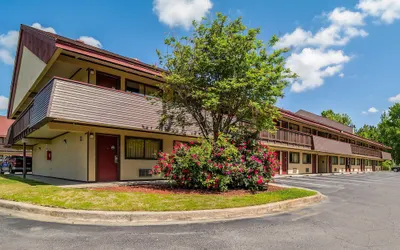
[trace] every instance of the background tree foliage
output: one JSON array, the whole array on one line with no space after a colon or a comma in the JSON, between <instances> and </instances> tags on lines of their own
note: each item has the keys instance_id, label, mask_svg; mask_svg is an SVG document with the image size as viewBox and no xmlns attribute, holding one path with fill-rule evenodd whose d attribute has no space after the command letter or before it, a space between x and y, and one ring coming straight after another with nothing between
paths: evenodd
<instances>
[{"instance_id":1,"label":"background tree foliage","mask_svg":"<svg viewBox=\"0 0 400 250\"><path fill-rule=\"evenodd\" d=\"M270 50L278 40L274 35L267 44L256 38L260 33L260 29L246 28L240 18L231 21L225 16L217 13L216 20L210 21L205 19L200 23L193 22L193 31L190 36L178 38L170 37L164 40L169 50L164 54L157 50L161 64L168 72L165 76L166 84L159 85L162 91L160 95L164 106L164 113L160 122L161 127L166 128L165 124L173 124L183 127L193 124L197 125L205 139L216 138L219 133L232 133L232 131L252 131L255 135L257 131L274 129L274 120L279 114L277 109L274 105L279 97L283 97L283 90L288 84L288 80L296 76L286 67L284 53L288 52L288 49Z\"/></svg>"},{"instance_id":2,"label":"background tree foliage","mask_svg":"<svg viewBox=\"0 0 400 250\"><path fill-rule=\"evenodd\" d=\"M329 119L343 124L348 126L352 126L352 121L349 115L345 114L336 113L332 110L330 109L321 112L321 116L325 117Z\"/></svg>"},{"instance_id":3,"label":"background tree foliage","mask_svg":"<svg viewBox=\"0 0 400 250\"><path fill-rule=\"evenodd\" d=\"M381 140L380 133L377 127L372 125L366 125L365 123L365 125L356 131L356 134L362 137L376 141L378 141L379 142Z\"/></svg>"},{"instance_id":4,"label":"background tree foliage","mask_svg":"<svg viewBox=\"0 0 400 250\"><path fill-rule=\"evenodd\" d=\"M391 153L394 161L398 164L400 163L400 103L396 103L388 109L390 110L381 115L381 121L378 125L378 128L380 136L380 142L388 146L392 147Z\"/></svg>"},{"instance_id":5,"label":"background tree foliage","mask_svg":"<svg viewBox=\"0 0 400 250\"><path fill-rule=\"evenodd\" d=\"M381 143L392 148L390 151L392 155L393 161L399 164L400 162L400 103L396 103L386 112L381 115L381 120L377 126L365 125L357 130L357 134L365 138L380 142Z\"/></svg>"}]
</instances>

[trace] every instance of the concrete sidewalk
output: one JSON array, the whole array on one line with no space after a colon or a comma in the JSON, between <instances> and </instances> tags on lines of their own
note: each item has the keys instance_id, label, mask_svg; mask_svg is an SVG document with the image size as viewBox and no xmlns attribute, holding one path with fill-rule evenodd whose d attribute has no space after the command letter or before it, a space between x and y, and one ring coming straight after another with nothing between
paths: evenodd
<instances>
[{"instance_id":1,"label":"concrete sidewalk","mask_svg":"<svg viewBox=\"0 0 400 250\"><path fill-rule=\"evenodd\" d=\"M164 180L136 181L123 181L92 183L83 182L56 178L50 177L40 176L28 174L26 177L28 179L63 188L90 188L109 187L120 186L140 184L154 184L165 183L168 182ZM13 174L13 176L16 176L22 178L22 174Z\"/></svg>"}]
</instances>

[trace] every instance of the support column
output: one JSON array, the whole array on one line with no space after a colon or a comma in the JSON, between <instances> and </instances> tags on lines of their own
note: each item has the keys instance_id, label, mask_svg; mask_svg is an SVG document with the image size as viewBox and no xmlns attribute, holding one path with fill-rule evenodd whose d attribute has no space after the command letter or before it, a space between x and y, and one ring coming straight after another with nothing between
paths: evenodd
<instances>
[{"instance_id":1,"label":"support column","mask_svg":"<svg viewBox=\"0 0 400 250\"><path fill-rule=\"evenodd\" d=\"M279 157L280 161L279 159L280 163L279 175L282 175L282 168L283 164L282 151L279 151Z\"/></svg>"},{"instance_id":2,"label":"support column","mask_svg":"<svg viewBox=\"0 0 400 250\"><path fill-rule=\"evenodd\" d=\"M26 161L27 163L26 154L26 144L24 141L23 146L23 177L25 180L27 171L26 166Z\"/></svg>"}]
</instances>

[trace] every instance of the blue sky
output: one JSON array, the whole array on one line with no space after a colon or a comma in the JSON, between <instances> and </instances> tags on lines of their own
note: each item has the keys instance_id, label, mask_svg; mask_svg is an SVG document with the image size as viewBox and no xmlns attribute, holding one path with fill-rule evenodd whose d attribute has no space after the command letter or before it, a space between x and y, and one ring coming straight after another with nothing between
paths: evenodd
<instances>
[{"instance_id":1,"label":"blue sky","mask_svg":"<svg viewBox=\"0 0 400 250\"><path fill-rule=\"evenodd\" d=\"M400 0L303 0L254 0L250 1L234 0L173 0L107 1L98 1L70 1L66 2L48 1L1 1L0 30L0 113L5 114L6 105L13 68L12 62L15 51L15 33L21 24L32 25L65 36L76 39L80 38L90 44L149 63L157 62L156 49L164 50L163 39L169 34L184 35L188 32L190 20L198 19L202 16L214 17L216 12L221 12L233 18L241 16L248 27L260 27L262 31L260 38L266 41L275 33L282 38L279 46L289 46L293 49L288 55L287 64L299 74L300 78L285 90L286 96L277 106L294 111L304 109L318 114L325 109L332 109L336 112L346 113L350 115L357 127L367 124L375 125L383 111L395 102L400 102L400 85L399 66L400 50L397 46L400 42Z\"/></svg>"}]
</instances>

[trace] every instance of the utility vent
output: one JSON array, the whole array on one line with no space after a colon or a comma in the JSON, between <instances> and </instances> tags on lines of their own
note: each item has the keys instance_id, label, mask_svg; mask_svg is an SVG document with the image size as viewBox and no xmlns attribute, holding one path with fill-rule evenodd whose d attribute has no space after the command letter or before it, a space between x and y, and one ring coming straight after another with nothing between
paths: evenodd
<instances>
[{"instance_id":1,"label":"utility vent","mask_svg":"<svg viewBox=\"0 0 400 250\"><path fill-rule=\"evenodd\" d=\"M309 168L306 168L306 173L309 173Z\"/></svg>"},{"instance_id":2,"label":"utility vent","mask_svg":"<svg viewBox=\"0 0 400 250\"><path fill-rule=\"evenodd\" d=\"M150 169L139 169L139 177L151 177L152 175L152 170Z\"/></svg>"}]
</instances>

